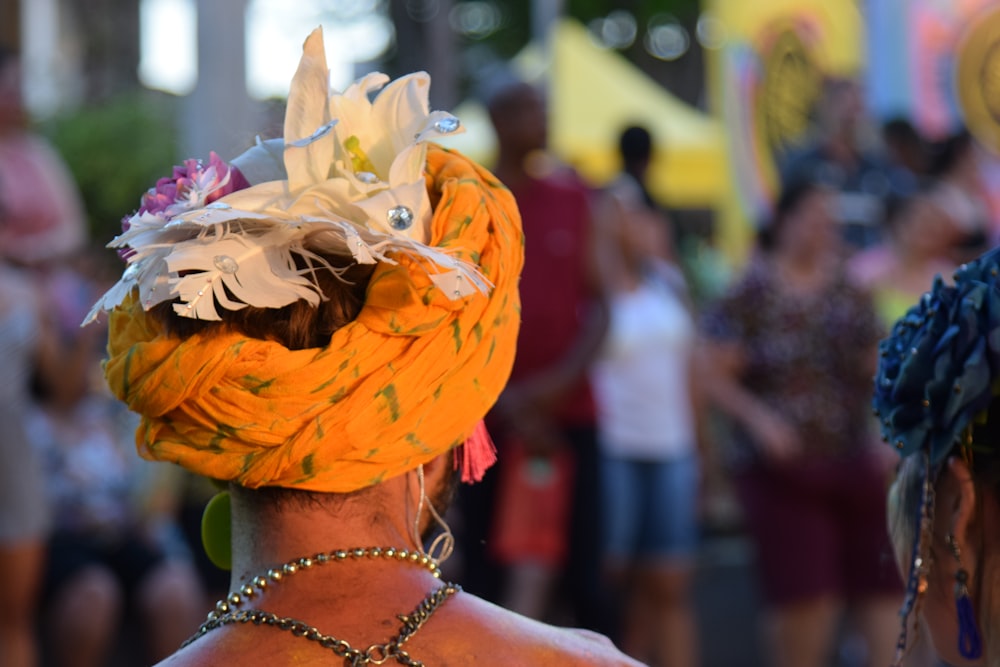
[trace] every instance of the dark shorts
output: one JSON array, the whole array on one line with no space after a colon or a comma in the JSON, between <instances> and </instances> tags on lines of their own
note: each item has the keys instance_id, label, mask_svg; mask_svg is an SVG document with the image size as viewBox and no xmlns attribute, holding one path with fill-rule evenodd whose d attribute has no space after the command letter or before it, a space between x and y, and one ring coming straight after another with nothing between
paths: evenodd
<instances>
[{"instance_id":1,"label":"dark shorts","mask_svg":"<svg viewBox=\"0 0 1000 667\"><path fill-rule=\"evenodd\" d=\"M902 584L894 562L887 530L885 510L888 479L873 458L859 457L852 460L798 462L778 467L757 467L739 474L735 480L749 531L755 543L763 596L772 605L787 605L831 594L849 601L884 594L902 594Z\"/></svg>"},{"instance_id":2,"label":"dark shorts","mask_svg":"<svg viewBox=\"0 0 1000 667\"><path fill-rule=\"evenodd\" d=\"M55 594L78 573L92 565L101 565L111 571L122 585L126 596L130 598L144 578L166 558L163 551L135 538L111 542L87 536L63 534L57 534L49 540L45 584L45 600L50 601Z\"/></svg>"},{"instance_id":3,"label":"dark shorts","mask_svg":"<svg viewBox=\"0 0 1000 667\"><path fill-rule=\"evenodd\" d=\"M694 454L666 461L649 462L607 456L602 459L602 483L604 491L605 536L605 555L626 563L635 560L689 559L694 557L698 540L697 504L698 500L699 470L698 462Z\"/></svg>"}]
</instances>

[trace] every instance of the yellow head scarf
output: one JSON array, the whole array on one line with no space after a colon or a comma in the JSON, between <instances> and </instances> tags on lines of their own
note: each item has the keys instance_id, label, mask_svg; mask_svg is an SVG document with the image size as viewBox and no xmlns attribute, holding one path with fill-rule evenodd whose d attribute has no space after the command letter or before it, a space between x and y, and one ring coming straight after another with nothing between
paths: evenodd
<instances>
[{"instance_id":1,"label":"yellow head scarf","mask_svg":"<svg viewBox=\"0 0 1000 667\"><path fill-rule=\"evenodd\" d=\"M475 265L494 286L488 295L476 292L462 299L450 299L431 281L426 263L402 253L393 256L397 264L381 263L375 268L359 318L336 332L324 348L292 351L277 343L229 333L198 334L185 340L168 336L133 296L111 314L106 378L114 393L142 416L136 442L143 458L174 462L198 474L251 487L277 486L324 492L352 492L409 470L463 443L495 401L510 374L519 322L518 276L523 262L523 242L518 211L512 195L490 173L461 155L432 145L427 153L427 190L440 197L431 222L431 244Z\"/></svg>"}]
</instances>

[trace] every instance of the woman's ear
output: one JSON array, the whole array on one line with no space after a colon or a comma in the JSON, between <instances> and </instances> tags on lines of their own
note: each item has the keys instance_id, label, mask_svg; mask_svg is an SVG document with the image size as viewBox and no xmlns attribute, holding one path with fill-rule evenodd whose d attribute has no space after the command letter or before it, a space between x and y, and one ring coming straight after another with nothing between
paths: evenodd
<instances>
[{"instance_id":1,"label":"woman's ear","mask_svg":"<svg viewBox=\"0 0 1000 667\"><path fill-rule=\"evenodd\" d=\"M448 451L423 464L423 472L426 478L426 484L428 489L436 489L442 477L447 477L450 471L455 468L454 451Z\"/></svg>"},{"instance_id":2,"label":"woman's ear","mask_svg":"<svg viewBox=\"0 0 1000 667\"><path fill-rule=\"evenodd\" d=\"M947 523L947 531L954 539L963 555L973 556L974 551L971 547L972 525L975 518L976 502L976 490L968 464L959 457L950 457L946 465L942 479L939 485L938 511L946 515L942 517ZM974 567L974 563L962 563L967 567Z\"/></svg>"}]
</instances>

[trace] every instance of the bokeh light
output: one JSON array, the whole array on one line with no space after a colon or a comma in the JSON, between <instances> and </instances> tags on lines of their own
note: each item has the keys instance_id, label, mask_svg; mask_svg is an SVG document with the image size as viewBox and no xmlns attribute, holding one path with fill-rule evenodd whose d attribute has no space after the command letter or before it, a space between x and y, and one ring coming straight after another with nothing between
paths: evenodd
<instances>
[{"instance_id":1,"label":"bokeh light","mask_svg":"<svg viewBox=\"0 0 1000 667\"><path fill-rule=\"evenodd\" d=\"M455 32L463 36L473 39L483 39L493 34L503 25L503 14L496 2L473 0L475 1L457 3L449 12L449 24Z\"/></svg>"},{"instance_id":2,"label":"bokeh light","mask_svg":"<svg viewBox=\"0 0 1000 667\"><path fill-rule=\"evenodd\" d=\"M684 55L690 48L690 37L688 32L677 19L669 15L664 14L651 18L644 40L644 47L649 54L658 59L668 61L676 60Z\"/></svg>"},{"instance_id":3,"label":"bokeh light","mask_svg":"<svg viewBox=\"0 0 1000 667\"><path fill-rule=\"evenodd\" d=\"M633 44L639 31L634 15L625 10L616 10L609 13L606 17L593 20L588 26L592 39L603 48L622 50L627 48Z\"/></svg>"}]
</instances>

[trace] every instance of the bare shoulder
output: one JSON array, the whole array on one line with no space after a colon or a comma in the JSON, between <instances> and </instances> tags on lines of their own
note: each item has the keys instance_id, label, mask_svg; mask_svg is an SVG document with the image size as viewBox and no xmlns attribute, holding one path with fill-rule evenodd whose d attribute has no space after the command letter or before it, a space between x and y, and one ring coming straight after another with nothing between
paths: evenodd
<instances>
[{"instance_id":1,"label":"bare shoulder","mask_svg":"<svg viewBox=\"0 0 1000 667\"><path fill-rule=\"evenodd\" d=\"M438 664L517 665L571 665L583 667L641 667L641 664L619 651L607 637L590 631L551 626L517 614L470 595L462 594L453 606L441 608L433 633L438 639L437 645L451 646L450 656ZM430 623L424 631L430 633Z\"/></svg>"},{"instance_id":2,"label":"bare shoulder","mask_svg":"<svg viewBox=\"0 0 1000 667\"><path fill-rule=\"evenodd\" d=\"M540 666L605 667L643 667L640 663L623 654L604 636L589 631L554 627L514 613L463 592L437 610L433 616L406 644L405 649L415 659L439 667L456 667L474 664L478 667ZM255 665L280 665L295 664L301 667L318 667L331 664L329 651L312 642L284 633L268 632L265 628L229 626L210 633L160 663L155 667L230 667L234 664ZM321 624L329 633L346 626L331 617ZM347 638L356 646L365 646L368 642L346 634Z\"/></svg>"},{"instance_id":3,"label":"bare shoulder","mask_svg":"<svg viewBox=\"0 0 1000 667\"><path fill-rule=\"evenodd\" d=\"M288 647L282 641L280 636L269 636L265 634L244 634L233 628L227 628L207 635L184 647L153 667L230 667L235 664L240 665L277 665L288 664ZM316 650L316 657L329 661L328 653ZM293 652L297 652L303 648L296 643L291 645Z\"/></svg>"},{"instance_id":4,"label":"bare shoulder","mask_svg":"<svg viewBox=\"0 0 1000 667\"><path fill-rule=\"evenodd\" d=\"M153 667L223 667L231 663L231 658L212 650L207 650L211 641L207 639L203 639L179 650Z\"/></svg>"}]
</instances>

